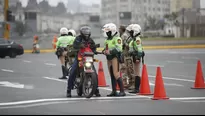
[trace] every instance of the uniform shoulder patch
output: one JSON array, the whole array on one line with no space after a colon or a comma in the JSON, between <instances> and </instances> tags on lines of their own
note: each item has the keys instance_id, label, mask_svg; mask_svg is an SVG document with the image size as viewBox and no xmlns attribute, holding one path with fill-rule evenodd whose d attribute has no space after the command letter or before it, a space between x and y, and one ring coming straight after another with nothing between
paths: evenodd
<instances>
[{"instance_id":1,"label":"uniform shoulder patch","mask_svg":"<svg viewBox=\"0 0 205 116\"><path fill-rule=\"evenodd\" d=\"M122 40L120 39L117 40L118 44L122 44Z\"/></svg>"},{"instance_id":2,"label":"uniform shoulder patch","mask_svg":"<svg viewBox=\"0 0 205 116\"><path fill-rule=\"evenodd\" d=\"M136 40L137 45L140 45L141 43L141 41L140 40Z\"/></svg>"}]
</instances>

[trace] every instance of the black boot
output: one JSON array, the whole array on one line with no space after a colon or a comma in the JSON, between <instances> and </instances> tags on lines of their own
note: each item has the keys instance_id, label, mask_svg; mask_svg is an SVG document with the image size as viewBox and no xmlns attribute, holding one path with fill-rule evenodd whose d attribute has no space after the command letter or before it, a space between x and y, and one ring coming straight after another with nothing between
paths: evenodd
<instances>
[{"instance_id":1,"label":"black boot","mask_svg":"<svg viewBox=\"0 0 205 116\"><path fill-rule=\"evenodd\" d=\"M71 90L67 90L67 97L70 98L72 97L71 92Z\"/></svg>"},{"instance_id":2,"label":"black boot","mask_svg":"<svg viewBox=\"0 0 205 116\"><path fill-rule=\"evenodd\" d=\"M95 95L97 96L95 97L101 97L100 92L99 94L99 89L96 89Z\"/></svg>"},{"instance_id":3,"label":"black boot","mask_svg":"<svg viewBox=\"0 0 205 116\"><path fill-rule=\"evenodd\" d=\"M65 66L62 66L62 72L63 76L58 79L68 79L66 78L67 74L66 76L67 73L67 70Z\"/></svg>"},{"instance_id":4,"label":"black boot","mask_svg":"<svg viewBox=\"0 0 205 116\"><path fill-rule=\"evenodd\" d=\"M107 95L107 97L113 97L119 95L117 93L116 86L117 82L116 84L116 80L114 76L112 66L110 67L111 77L112 90L111 94Z\"/></svg>"},{"instance_id":5,"label":"black boot","mask_svg":"<svg viewBox=\"0 0 205 116\"><path fill-rule=\"evenodd\" d=\"M135 89L134 90L129 92L130 93L135 93L133 94L139 93L139 91L141 79L139 76L136 76L135 79Z\"/></svg>"},{"instance_id":6,"label":"black boot","mask_svg":"<svg viewBox=\"0 0 205 116\"><path fill-rule=\"evenodd\" d=\"M120 88L120 92L118 96L126 96L125 91L124 93L124 88L122 78L120 76L120 79L119 77L117 81Z\"/></svg>"}]
</instances>

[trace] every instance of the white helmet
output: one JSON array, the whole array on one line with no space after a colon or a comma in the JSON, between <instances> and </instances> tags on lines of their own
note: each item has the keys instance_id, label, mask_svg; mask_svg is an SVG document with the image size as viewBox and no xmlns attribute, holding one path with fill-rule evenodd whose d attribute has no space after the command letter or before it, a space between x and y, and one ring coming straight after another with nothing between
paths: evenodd
<instances>
[{"instance_id":1,"label":"white helmet","mask_svg":"<svg viewBox=\"0 0 205 116\"><path fill-rule=\"evenodd\" d=\"M105 24L102 29L103 33L103 34L104 37L108 37L106 33L106 29L108 25L109 24Z\"/></svg>"},{"instance_id":2,"label":"white helmet","mask_svg":"<svg viewBox=\"0 0 205 116\"><path fill-rule=\"evenodd\" d=\"M67 31L69 32L67 33L72 33L73 37L76 37L76 33L75 30L71 29Z\"/></svg>"},{"instance_id":3,"label":"white helmet","mask_svg":"<svg viewBox=\"0 0 205 116\"><path fill-rule=\"evenodd\" d=\"M62 35L66 34L67 36L68 32L68 29L65 27L64 27L60 29L60 34Z\"/></svg>"},{"instance_id":4,"label":"white helmet","mask_svg":"<svg viewBox=\"0 0 205 116\"><path fill-rule=\"evenodd\" d=\"M128 32L133 31L133 35L131 36L136 36L140 34L141 32L141 26L137 24L133 24L129 25L126 29Z\"/></svg>"},{"instance_id":5,"label":"white helmet","mask_svg":"<svg viewBox=\"0 0 205 116\"><path fill-rule=\"evenodd\" d=\"M111 32L111 36L112 36L117 33L117 26L113 23L109 23L105 25L104 24L102 31L103 29L104 34L108 35L105 33L110 32Z\"/></svg>"}]
</instances>

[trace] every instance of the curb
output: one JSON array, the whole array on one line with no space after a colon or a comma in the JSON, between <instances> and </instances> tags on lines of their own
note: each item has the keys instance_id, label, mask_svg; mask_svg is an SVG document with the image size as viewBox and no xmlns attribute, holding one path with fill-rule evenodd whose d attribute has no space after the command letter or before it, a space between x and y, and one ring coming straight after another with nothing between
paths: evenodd
<instances>
[{"instance_id":1,"label":"curb","mask_svg":"<svg viewBox=\"0 0 205 116\"><path fill-rule=\"evenodd\" d=\"M203 45L176 45L168 46L170 45L166 46L165 45L163 46L144 46L144 50L148 50L159 49L186 49L193 48L191 49L198 48L205 48L205 44L201 44ZM42 53L51 53L56 51L53 49L44 49L39 51ZM24 53L30 53L33 51L31 50L24 50ZM98 48L97 51L101 51L105 48Z\"/></svg>"}]
</instances>

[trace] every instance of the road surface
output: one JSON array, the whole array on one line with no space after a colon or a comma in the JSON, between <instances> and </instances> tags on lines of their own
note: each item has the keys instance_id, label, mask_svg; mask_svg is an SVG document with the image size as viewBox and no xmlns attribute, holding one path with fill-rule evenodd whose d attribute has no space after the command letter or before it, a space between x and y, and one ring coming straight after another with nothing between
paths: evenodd
<instances>
[{"instance_id":1,"label":"road surface","mask_svg":"<svg viewBox=\"0 0 205 116\"><path fill-rule=\"evenodd\" d=\"M150 99L154 96L141 96L133 94L129 94L125 97L119 98L107 98L106 95L110 93L111 88L100 88L100 91L103 97L99 98L94 97L91 99L86 99L82 97L77 97L76 92L73 90L73 98L66 98L66 80L59 80L58 77L61 76L61 67L54 53L48 53L36 55L37 54L25 54L14 59L7 58L5 59L0 59L0 115L50 115L72 115L110 115L120 115L124 114L133 115L146 115L172 115L176 114L183 115L188 115L195 114L199 115L205 114L205 90L196 90L190 89L194 84L197 60L201 60L204 72L205 70L205 49L182 49L176 50L146 50L146 55L145 62L147 65L151 89L154 93L155 78L156 72L156 67L159 66L162 68L162 74L164 78L164 82L167 95L170 99L162 101L154 101ZM105 57L101 55L96 57L102 61L107 84L110 85L110 80L107 69ZM98 69L98 64L96 64L96 68Z\"/></svg>"}]
</instances>

